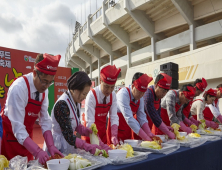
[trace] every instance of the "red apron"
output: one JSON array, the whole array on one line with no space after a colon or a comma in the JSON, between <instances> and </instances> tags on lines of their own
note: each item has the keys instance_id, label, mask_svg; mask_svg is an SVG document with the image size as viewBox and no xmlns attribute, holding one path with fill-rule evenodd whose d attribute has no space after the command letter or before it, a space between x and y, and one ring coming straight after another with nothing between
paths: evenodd
<instances>
[{"instance_id":1,"label":"red apron","mask_svg":"<svg viewBox=\"0 0 222 170\"><path fill-rule=\"evenodd\" d=\"M189 118L190 111L192 104L193 101L190 101L186 107L184 107L182 111L185 117L188 118ZM187 126L189 125L185 123L186 127Z\"/></svg>"},{"instance_id":2,"label":"red apron","mask_svg":"<svg viewBox=\"0 0 222 170\"><path fill-rule=\"evenodd\" d=\"M158 129L153 123L149 116L147 114L147 120L152 122L152 126L150 126L150 130L151 129L152 129L152 133L156 134L154 132L158 130ZM160 99L157 101L154 100L154 106L156 110L158 110L160 105ZM153 89L149 88L152 92L154 98L155 98ZM148 124L150 125L150 123Z\"/></svg>"},{"instance_id":3,"label":"red apron","mask_svg":"<svg viewBox=\"0 0 222 170\"><path fill-rule=\"evenodd\" d=\"M133 138L132 135L132 130L126 122L124 116L123 118L123 114L120 112L117 113L119 117L118 135L118 139L120 142L120 140L124 141L125 139L129 139ZM135 105L135 103L131 101L131 97L130 90L127 86L126 88L128 91L130 99L130 106L133 113L135 119L135 116L139 107L140 103L140 99ZM108 139L107 143L109 146L112 142L111 141L111 125L110 120L109 118L107 129L107 141Z\"/></svg>"},{"instance_id":4,"label":"red apron","mask_svg":"<svg viewBox=\"0 0 222 170\"><path fill-rule=\"evenodd\" d=\"M204 119L207 120L212 121L214 116L209 108L210 107L205 107L205 108L203 112ZM215 103L215 107L217 105L218 99L216 97Z\"/></svg>"},{"instance_id":5,"label":"red apron","mask_svg":"<svg viewBox=\"0 0 222 170\"><path fill-rule=\"evenodd\" d=\"M107 115L109 111L112 104L112 94L111 92L110 98L110 102L107 104L99 104L98 102L96 93L94 89L92 89L92 91L96 100L95 115L95 123L97 127L98 131L98 134L103 143L105 144L107 143L106 128L106 121ZM86 140L86 142L90 143L90 141L89 137L84 136L80 137L84 140ZM86 121L84 123L84 125L86 125ZM83 119L84 121L85 119L85 118Z\"/></svg>"},{"instance_id":6,"label":"red apron","mask_svg":"<svg viewBox=\"0 0 222 170\"><path fill-rule=\"evenodd\" d=\"M167 111L166 109L161 108L161 117L163 122L168 126L170 126L170 122ZM177 102L175 105L175 110L176 112L180 109L181 105L180 106ZM155 135L160 135L164 134L161 130L157 129L157 133L156 131ZM173 91L175 92L177 98L177 93L174 89Z\"/></svg>"},{"instance_id":7,"label":"red apron","mask_svg":"<svg viewBox=\"0 0 222 170\"><path fill-rule=\"evenodd\" d=\"M152 129L153 125L154 125L152 119L150 118L148 113L146 113L147 116L146 117L148 121L150 129ZM156 110L158 110L160 106L160 98L158 101L154 100L154 106ZM153 98L156 98L154 97L154 93L153 89L149 88L152 92L153 94ZM146 111L145 110L145 112L146 112Z\"/></svg>"},{"instance_id":8,"label":"red apron","mask_svg":"<svg viewBox=\"0 0 222 170\"><path fill-rule=\"evenodd\" d=\"M145 113L146 113L149 126L150 129L152 129L153 123L151 119L145 109ZM157 111L159 108L160 103L160 99L157 101L154 100L154 106ZM148 88L152 91L153 95L154 97L154 93L152 88Z\"/></svg>"},{"instance_id":9,"label":"red apron","mask_svg":"<svg viewBox=\"0 0 222 170\"><path fill-rule=\"evenodd\" d=\"M183 108L183 111L182 111L185 117L189 118L190 111L192 104L193 101L190 101L187 106Z\"/></svg>"},{"instance_id":10,"label":"red apron","mask_svg":"<svg viewBox=\"0 0 222 170\"><path fill-rule=\"evenodd\" d=\"M7 116L4 115L4 108L2 111L3 129L2 150L2 154L5 155L8 160L9 160L18 155L22 156L23 157L27 156L28 157L28 161L33 160L33 156L23 145L19 144L13 133L11 123ZM27 77L23 76L24 79L26 83L28 90L28 103L26 107L25 108L25 113L24 124L28 133L30 138L32 139L33 135L33 128L34 124L38 117L38 113L40 112L42 103L45 97L45 93L43 93L42 101L41 102L31 99L30 88L29 83L27 79Z\"/></svg>"}]
</instances>

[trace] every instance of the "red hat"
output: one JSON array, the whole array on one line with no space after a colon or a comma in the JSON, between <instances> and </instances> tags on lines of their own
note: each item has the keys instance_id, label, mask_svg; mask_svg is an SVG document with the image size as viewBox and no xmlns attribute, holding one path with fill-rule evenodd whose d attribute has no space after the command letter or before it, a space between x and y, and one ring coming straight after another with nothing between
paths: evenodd
<instances>
[{"instance_id":1,"label":"red hat","mask_svg":"<svg viewBox=\"0 0 222 170\"><path fill-rule=\"evenodd\" d=\"M195 98L195 93L196 89L195 88L191 86L187 86L187 89L190 91L183 91L184 94L187 99L192 100L193 100L194 96Z\"/></svg>"},{"instance_id":2,"label":"red hat","mask_svg":"<svg viewBox=\"0 0 222 170\"><path fill-rule=\"evenodd\" d=\"M206 88L208 84L207 83L205 79L203 78L202 77L202 82L197 83L196 86L197 88L203 92Z\"/></svg>"},{"instance_id":3,"label":"red hat","mask_svg":"<svg viewBox=\"0 0 222 170\"><path fill-rule=\"evenodd\" d=\"M101 70L100 75L100 77L102 80L104 82L111 85L116 83L117 79L118 76L121 70L120 67L118 70L115 65L109 65L105 67Z\"/></svg>"},{"instance_id":4,"label":"red hat","mask_svg":"<svg viewBox=\"0 0 222 170\"><path fill-rule=\"evenodd\" d=\"M172 81L172 77L164 73L159 73L165 77L161 79L160 79L157 84L159 87L166 89L170 89L170 86Z\"/></svg>"},{"instance_id":5,"label":"red hat","mask_svg":"<svg viewBox=\"0 0 222 170\"><path fill-rule=\"evenodd\" d=\"M58 65L61 57L61 55L58 55L54 56L44 53L46 54L43 54L44 59L35 65L35 66L37 69L38 70L41 72L45 74L51 75L55 75L57 70Z\"/></svg>"},{"instance_id":6,"label":"red hat","mask_svg":"<svg viewBox=\"0 0 222 170\"><path fill-rule=\"evenodd\" d=\"M210 88L207 92L206 90L206 94L208 94L212 96L215 96L216 98L217 94L217 90L215 89Z\"/></svg>"},{"instance_id":7,"label":"red hat","mask_svg":"<svg viewBox=\"0 0 222 170\"><path fill-rule=\"evenodd\" d=\"M148 76L147 74L143 74L143 75L138 78L138 79L133 82L134 86L135 84L136 89L137 89L142 92L145 92L147 89L148 84L153 80L153 78Z\"/></svg>"}]
</instances>

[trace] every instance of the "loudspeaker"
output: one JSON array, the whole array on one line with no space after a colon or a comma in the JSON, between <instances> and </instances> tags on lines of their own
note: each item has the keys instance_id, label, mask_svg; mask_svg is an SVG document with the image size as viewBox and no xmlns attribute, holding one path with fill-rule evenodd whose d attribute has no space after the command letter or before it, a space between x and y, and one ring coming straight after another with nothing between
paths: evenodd
<instances>
[{"instance_id":1,"label":"loudspeaker","mask_svg":"<svg viewBox=\"0 0 222 170\"><path fill-rule=\"evenodd\" d=\"M170 76L174 79L177 79L178 81L179 75L177 71L173 71L170 70L166 71L163 72Z\"/></svg>"},{"instance_id":2,"label":"loudspeaker","mask_svg":"<svg viewBox=\"0 0 222 170\"><path fill-rule=\"evenodd\" d=\"M167 63L160 65L160 71L169 71L167 70L176 71L178 72L178 64L170 62L168 63Z\"/></svg>"},{"instance_id":3,"label":"loudspeaker","mask_svg":"<svg viewBox=\"0 0 222 170\"><path fill-rule=\"evenodd\" d=\"M178 82L179 77L178 68L178 64L177 64L170 62L168 63L167 63L160 65L160 71L162 71L168 75L172 77L172 81L170 89L178 89L179 85L179 80Z\"/></svg>"},{"instance_id":4,"label":"loudspeaker","mask_svg":"<svg viewBox=\"0 0 222 170\"><path fill-rule=\"evenodd\" d=\"M171 84L170 89L178 89L179 87L179 83L178 79L172 79L172 83Z\"/></svg>"}]
</instances>

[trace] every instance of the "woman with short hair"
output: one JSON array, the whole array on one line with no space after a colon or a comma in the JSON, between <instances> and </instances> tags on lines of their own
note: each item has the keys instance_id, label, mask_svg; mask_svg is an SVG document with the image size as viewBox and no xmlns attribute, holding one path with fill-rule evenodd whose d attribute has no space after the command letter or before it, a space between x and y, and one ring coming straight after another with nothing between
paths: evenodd
<instances>
[{"instance_id":1,"label":"woman with short hair","mask_svg":"<svg viewBox=\"0 0 222 170\"><path fill-rule=\"evenodd\" d=\"M185 104L184 104L182 112L183 112L183 115L182 115L185 121L185 119L188 119L197 126L201 123L201 122L194 119L191 115L190 111L192 104L193 100L192 99L189 103ZM197 79L195 80L193 85L196 91L195 90L195 94L194 97L198 96L206 89L207 85L208 85L206 80L203 78L201 79ZM189 125L189 122L187 121L184 122L186 123L184 124Z\"/></svg>"},{"instance_id":2,"label":"woman with short hair","mask_svg":"<svg viewBox=\"0 0 222 170\"><path fill-rule=\"evenodd\" d=\"M220 112L219 105L219 99L222 98L222 84L219 84L216 88L215 90L217 90L217 94L216 98L212 104L207 104L203 112L204 116L205 119L210 121L214 120L214 121L218 120L221 124L222 122L222 116Z\"/></svg>"},{"instance_id":3,"label":"woman with short hair","mask_svg":"<svg viewBox=\"0 0 222 170\"><path fill-rule=\"evenodd\" d=\"M192 103L191 110L190 109L191 113L191 114L195 119L200 121L200 120L204 119L204 115L203 112L206 106L206 104L210 105L211 104L215 101L217 94L217 90L213 89L210 89L208 90L204 93L204 95L201 99L197 99ZM205 118L205 120L207 127L210 127L214 129L218 128L219 126L218 124L212 121L206 120Z\"/></svg>"},{"instance_id":4,"label":"woman with short hair","mask_svg":"<svg viewBox=\"0 0 222 170\"><path fill-rule=\"evenodd\" d=\"M96 148L101 149L98 145L93 144L89 144L77 137L74 133L75 131L84 136L89 136L92 132L92 130L83 126L80 122L80 114L81 108L80 104L86 97L90 89L91 81L88 76L85 72L80 71L73 74L67 81L68 91L64 92L56 102L53 108L51 113L52 125L52 131L53 137L55 144L60 151L64 153L73 153L75 148L79 148L88 151L92 154L95 154Z\"/></svg>"}]
</instances>

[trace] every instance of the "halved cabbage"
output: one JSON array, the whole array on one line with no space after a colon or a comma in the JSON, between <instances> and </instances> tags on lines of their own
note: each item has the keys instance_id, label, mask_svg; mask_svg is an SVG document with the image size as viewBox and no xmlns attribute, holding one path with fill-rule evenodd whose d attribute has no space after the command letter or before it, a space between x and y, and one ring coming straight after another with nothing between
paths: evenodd
<instances>
[{"instance_id":1,"label":"halved cabbage","mask_svg":"<svg viewBox=\"0 0 222 170\"><path fill-rule=\"evenodd\" d=\"M209 130L203 130L207 133L211 134L213 133Z\"/></svg>"},{"instance_id":2,"label":"halved cabbage","mask_svg":"<svg viewBox=\"0 0 222 170\"><path fill-rule=\"evenodd\" d=\"M63 158L65 159L69 159L70 161L69 170L76 170L81 169L86 167L91 166L91 162L89 160L85 159L80 156L76 154L70 154L67 156Z\"/></svg>"},{"instance_id":3,"label":"halved cabbage","mask_svg":"<svg viewBox=\"0 0 222 170\"><path fill-rule=\"evenodd\" d=\"M8 168L9 166L9 162L5 156L4 155L0 155L0 170L4 170L4 168Z\"/></svg>"},{"instance_id":4,"label":"halved cabbage","mask_svg":"<svg viewBox=\"0 0 222 170\"><path fill-rule=\"evenodd\" d=\"M204 130L206 127L205 119L202 119L200 120L201 124L199 124L199 128L200 130Z\"/></svg>"},{"instance_id":5,"label":"halved cabbage","mask_svg":"<svg viewBox=\"0 0 222 170\"><path fill-rule=\"evenodd\" d=\"M133 157L135 156L133 155L134 153L132 146L128 144L124 144L122 145L121 145L119 149L124 150L128 151L127 152L126 158Z\"/></svg>"},{"instance_id":6,"label":"halved cabbage","mask_svg":"<svg viewBox=\"0 0 222 170\"><path fill-rule=\"evenodd\" d=\"M141 144L142 147L156 149L162 149L162 148L157 142L153 141L143 141Z\"/></svg>"},{"instance_id":7,"label":"halved cabbage","mask_svg":"<svg viewBox=\"0 0 222 170\"><path fill-rule=\"evenodd\" d=\"M190 137L199 138L202 136L197 133L190 133L189 135Z\"/></svg>"},{"instance_id":8,"label":"halved cabbage","mask_svg":"<svg viewBox=\"0 0 222 170\"><path fill-rule=\"evenodd\" d=\"M193 130L191 131L195 133L197 132L196 129L197 131L197 126L193 124L189 127Z\"/></svg>"},{"instance_id":9,"label":"halved cabbage","mask_svg":"<svg viewBox=\"0 0 222 170\"><path fill-rule=\"evenodd\" d=\"M180 136L179 129L180 127L181 126L176 123L174 123L170 126L174 129L174 133L176 137L176 139L180 140L184 140L185 138L185 136Z\"/></svg>"},{"instance_id":10,"label":"halved cabbage","mask_svg":"<svg viewBox=\"0 0 222 170\"><path fill-rule=\"evenodd\" d=\"M104 150L99 150L97 147L94 155L97 156L101 153L102 153L102 156L106 158L108 157L108 155L106 151Z\"/></svg>"},{"instance_id":11,"label":"halved cabbage","mask_svg":"<svg viewBox=\"0 0 222 170\"><path fill-rule=\"evenodd\" d=\"M99 140L97 135L98 131L98 130L95 124L93 123L90 128L93 132L94 133L90 134L90 142L91 144L95 144L99 145Z\"/></svg>"}]
</instances>

